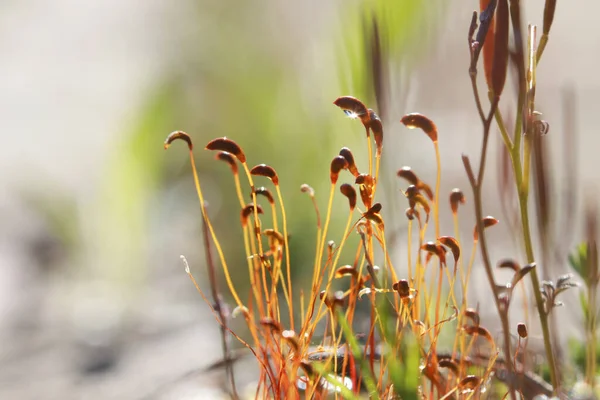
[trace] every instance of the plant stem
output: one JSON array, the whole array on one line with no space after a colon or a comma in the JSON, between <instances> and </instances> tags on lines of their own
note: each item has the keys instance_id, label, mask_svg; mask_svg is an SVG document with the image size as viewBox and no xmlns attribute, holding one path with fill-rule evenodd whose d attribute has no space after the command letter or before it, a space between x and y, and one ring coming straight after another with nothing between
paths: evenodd
<instances>
[{"instance_id":1,"label":"plant stem","mask_svg":"<svg viewBox=\"0 0 600 400\"><path fill-rule=\"evenodd\" d=\"M502 324L504 340L504 351L507 362L506 363L508 371L512 374L514 371L514 367L511 361L510 328L507 306L501 302L500 294L496 285L489 255L483 222L482 197L482 192L481 192L485 169L485 165L487 156L487 150L489 139L490 127L499 103L499 97L494 97L488 116L482 121L483 125L483 138L480 162L477 178L475 176L467 156L463 155L463 161L473 191L478 235L484 265L488 281L493 292L496 306ZM509 391L512 400L516 400L515 390L512 386Z\"/></svg>"},{"instance_id":2,"label":"plant stem","mask_svg":"<svg viewBox=\"0 0 600 400\"><path fill-rule=\"evenodd\" d=\"M239 398L236 387L233 366L231 360L227 337L227 322L223 310L223 303L218 292L218 286L210 242L208 226L205 219L203 219L203 235L209 280L211 292L217 313L221 321L220 328L221 344L224 358L226 361L226 373L230 382L232 392L232 396L235 400ZM207 206L203 206L204 210Z\"/></svg>"},{"instance_id":3,"label":"plant stem","mask_svg":"<svg viewBox=\"0 0 600 400\"><path fill-rule=\"evenodd\" d=\"M530 274L537 307L540 315L540 320L543 336L545 349L549 367L552 385L555 393L558 391L559 385L557 375L555 360L552 347L548 322L548 316L544 308L544 301L540 289L540 284L538 275L535 268L531 270ZM527 193L519 192L519 201L525 248L528 263L532 263L535 261L530 230L530 226L527 202L528 197Z\"/></svg>"}]
</instances>

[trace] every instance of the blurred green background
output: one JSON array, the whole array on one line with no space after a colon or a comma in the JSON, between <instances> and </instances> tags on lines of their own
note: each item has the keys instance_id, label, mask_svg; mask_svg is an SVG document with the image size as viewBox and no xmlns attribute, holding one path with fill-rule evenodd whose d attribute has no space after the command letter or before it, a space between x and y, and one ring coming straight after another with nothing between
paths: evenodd
<instances>
[{"instance_id":1,"label":"blurred green background","mask_svg":"<svg viewBox=\"0 0 600 400\"><path fill-rule=\"evenodd\" d=\"M344 146L352 148L359 166L366 164L366 148L362 126L344 116L331 102L340 95L355 95L380 113L386 130L382 171L384 210L390 231L402 226L405 203L399 198L395 170L409 164L427 181L435 180L434 159L427 139L402 129L398 121L405 112L421 111L433 118L441 129L442 161L445 165L444 194L457 185L467 190L459 153L475 154L479 129L467 76L466 31L476 2L354 0L290 2L273 0L243 1L55 1L33 0L0 4L1 120L4 147L0 151L1 182L0 281L0 336L7 344L0 354L0 398L139 398L146 395L169 396L169 386L188 373L220 358L217 325L186 277L178 255L185 254L201 286L206 290L200 214L185 148L179 142L166 153L161 144L169 132L182 129L191 135L210 214L233 270L246 271L237 204L230 169L202 148L211 138L226 136L236 141L247 153L249 166L266 162L278 171L288 213L294 275L300 285L309 274L314 254L315 217L309 198L298 190L304 182L314 187L323 214L329 190L328 171L330 159ZM576 9L558 13L538 85L546 88L544 106L557 127L561 122L559 94L566 84L592 99L600 85L584 45L569 41L581 34L571 22L586 17ZM339 239L346 216L346 202L338 195L330 238ZM504 230L493 253L499 256L512 242ZM194 378L191 392L206 391L216 383ZM592 122L583 102L580 125L583 136ZM540 24L542 1L527 6ZM593 157L588 146L580 145L580 164ZM490 177L490 212L499 212ZM594 182L595 172L582 168L581 181ZM381 48L373 50L375 24ZM236 274L238 284L247 285L243 274ZM573 67L564 59L582 60ZM599 37L587 35L589 46ZM451 228L449 215L441 226ZM401 239L395 251L402 253Z\"/></svg>"}]
</instances>

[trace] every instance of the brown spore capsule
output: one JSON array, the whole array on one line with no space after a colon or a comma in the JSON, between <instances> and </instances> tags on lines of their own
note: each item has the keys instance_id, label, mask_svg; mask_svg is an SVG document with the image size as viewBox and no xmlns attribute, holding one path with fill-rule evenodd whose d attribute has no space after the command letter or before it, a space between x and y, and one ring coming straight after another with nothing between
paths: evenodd
<instances>
[{"instance_id":1,"label":"brown spore capsule","mask_svg":"<svg viewBox=\"0 0 600 400\"><path fill-rule=\"evenodd\" d=\"M443 236L437 239L443 245L449 248L451 251L453 255L455 264L457 262L460 256L460 247L458 242L455 238L448 236Z\"/></svg>"},{"instance_id":2,"label":"brown spore capsule","mask_svg":"<svg viewBox=\"0 0 600 400\"><path fill-rule=\"evenodd\" d=\"M193 150L193 144L190 136L186 132L180 131L175 131L171 133L170 133L165 140L164 145L164 149L168 149L172 142L176 140L182 140L186 142L188 146L189 150Z\"/></svg>"},{"instance_id":3,"label":"brown spore capsule","mask_svg":"<svg viewBox=\"0 0 600 400\"><path fill-rule=\"evenodd\" d=\"M499 220L491 216L488 216L483 219L483 221L484 227L487 228L496 225L499 221Z\"/></svg>"},{"instance_id":4,"label":"brown spore capsule","mask_svg":"<svg viewBox=\"0 0 600 400\"><path fill-rule=\"evenodd\" d=\"M273 229L264 229L263 234L279 244L279 245L283 245L284 243L284 236L280 232L276 231Z\"/></svg>"},{"instance_id":5,"label":"brown spore capsule","mask_svg":"<svg viewBox=\"0 0 600 400\"><path fill-rule=\"evenodd\" d=\"M374 140L376 144L376 150L378 155L381 155L383 146L383 128L381 119L378 116L373 110L369 109L369 121L368 125L370 129L373 134Z\"/></svg>"},{"instance_id":6,"label":"brown spore capsule","mask_svg":"<svg viewBox=\"0 0 600 400\"><path fill-rule=\"evenodd\" d=\"M292 330L285 330L281 332L281 337L284 339L297 355L298 355L300 351L300 347L298 339L294 331Z\"/></svg>"},{"instance_id":7,"label":"brown spore capsule","mask_svg":"<svg viewBox=\"0 0 600 400\"><path fill-rule=\"evenodd\" d=\"M488 330L481 326L477 325L473 325L469 326L464 326L463 329L467 334L471 336L475 336L475 335L484 337L487 341L493 344L494 343L493 338L491 334Z\"/></svg>"},{"instance_id":8,"label":"brown spore capsule","mask_svg":"<svg viewBox=\"0 0 600 400\"><path fill-rule=\"evenodd\" d=\"M378 213L382 210L382 206L381 203L376 203L365 213Z\"/></svg>"},{"instance_id":9,"label":"brown spore capsule","mask_svg":"<svg viewBox=\"0 0 600 400\"><path fill-rule=\"evenodd\" d=\"M273 183L276 187L279 183L278 176L274 169L271 167L265 164L259 164L252 168L250 171L251 174L257 176L261 176L269 178Z\"/></svg>"},{"instance_id":10,"label":"brown spore capsule","mask_svg":"<svg viewBox=\"0 0 600 400\"><path fill-rule=\"evenodd\" d=\"M303 360L303 361L300 362L300 366L304 371L307 376L311 378L315 376L315 372L313 367L311 363Z\"/></svg>"},{"instance_id":11,"label":"brown spore capsule","mask_svg":"<svg viewBox=\"0 0 600 400\"><path fill-rule=\"evenodd\" d=\"M342 194L348 198L349 205L350 211L353 211L355 208L357 200L357 197L355 189L349 184L345 183L340 186L340 190Z\"/></svg>"},{"instance_id":12,"label":"brown spore capsule","mask_svg":"<svg viewBox=\"0 0 600 400\"><path fill-rule=\"evenodd\" d=\"M241 211L241 220L242 226L246 227L248 220L249 216L253 214L254 212L254 204L247 204ZM258 204L256 209L258 214L263 214L263 210L261 206L259 205Z\"/></svg>"},{"instance_id":13,"label":"brown spore capsule","mask_svg":"<svg viewBox=\"0 0 600 400\"><path fill-rule=\"evenodd\" d=\"M356 177L355 182L356 184L369 186L373 186L373 177L367 174L360 174L360 175Z\"/></svg>"},{"instance_id":14,"label":"brown spore capsule","mask_svg":"<svg viewBox=\"0 0 600 400\"><path fill-rule=\"evenodd\" d=\"M353 266L347 265L342 267L341 267L336 270L335 275L336 278L340 278L346 276L351 276L356 279L357 277L358 279L358 272Z\"/></svg>"},{"instance_id":15,"label":"brown spore capsule","mask_svg":"<svg viewBox=\"0 0 600 400\"><path fill-rule=\"evenodd\" d=\"M460 391L472 391L476 389L479 384L480 384L481 380L480 378L474 375L468 375L459 382L458 387Z\"/></svg>"},{"instance_id":16,"label":"brown spore capsule","mask_svg":"<svg viewBox=\"0 0 600 400\"><path fill-rule=\"evenodd\" d=\"M301 192L303 193L307 193L310 197L314 197L315 193L314 189L309 185L307 184L302 184L300 188Z\"/></svg>"},{"instance_id":17,"label":"brown spore capsule","mask_svg":"<svg viewBox=\"0 0 600 400\"><path fill-rule=\"evenodd\" d=\"M420 215L419 211L415 208L412 208L410 207L406 209L405 214L408 219L412 221L416 217L419 221L420 219Z\"/></svg>"},{"instance_id":18,"label":"brown spore capsule","mask_svg":"<svg viewBox=\"0 0 600 400\"><path fill-rule=\"evenodd\" d=\"M234 155L241 163L246 163L246 157L240 146L232 140L225 137L221 138L218 138L211 141L206 145L205 149L209 150L213 150L224 151Z\"/></svg>"},{"instance_id":19,"label":"brown spore capsule","mask_svg":"<svg viewBox=\"0 0 600 400\"><path fill-rule=\"evenodd\" d=\"M451 209L453 214L455 214L458 212L459 204L465 204L466 200L464 195L462 191L460 189L456 188L452 190L452 191L449 198L450 202Z\"/></svg>"},{"instance_id":20,"label":"brown spore capsule","mask_svg":"<svg viewBox=\"0 0 600 400\"><path fill-rule=\"evenodd\" d=\"M215 159L223 161L227 163L230 167L233 173L236 174L238 173L238 167L234 157L231 153L225 152L219 152L215 157Z\"/></svg>"},{"instance_id":21,"label":"brown spore capsule","mask_svg":"<svg viewBox=\"0 0 600 400\"><path fill-rule=\"evenodd\" d=\"M384 223L383 219L380 214L376 213L370 213L368 212L364 214L364 217L370 221L374 222L380 229L384 229Z\"/></svg>"},{"instance_id":22,"label":"brown spore capsule","mask_svg":"<svg viewBox=\"0 0 600 400\"><path fill-rule=\"evenodd\" d=\"M259 187L254 189L254 192L257 196L258 195L262 196L266 198L270 204L274 204L274 198L272 194L267 188L263 187Z\"/></svg>"},{"instance_id":23,"label":"brown spore capsule","mask_svg":"<svg viewBox=\"0 0 600 400\"><path fill-rule=\"evenodd\" d=\"M334 104L343 110L345 114L353 118L360 118L363 123L367 122L369 117L367 108L361 101L354 97L350 96L343 96L337 98L334 102Z\"/></svg>"},{"instance_id":24,"label":"brown spore capsule","mask_svg":"<svg viewBox=\"0 0 600 400\"><path fill-rule=\"evenodd\" d=\"M324 303L328 308L332 309L336 307L337 306L343 306L344 300L343 292L342 291L338 291L333 294L329 293L325 291L321 291L319 297Z\"/></svg>"},{"instance_id":25,"label":"brown spore capsule","mask_svg":"<svg viewBox=\"0 0 600 400\"><path fill-rule=\"evenodd\" d=\"M406 279L402 279L397 282L393 284L392 288L399 294L401 298L406 298L410 296L410 287L408 282Z\"/></svg>"},{"instance_id":26,"label":"brown spore capsule","mask_svg":"<svg viewBox=\"0 0 600 400\"><path fill-rule=\"evenodd\" d=\"M260 325L270 330L271 332L278 333L282 332L282 328L280 324L276 321L273 319L269 317L265 317L260 320Z\"/></svg>"},{"instance_id":27,"label":"brown spore capsule","mask_svg":"<svg viewBox=\"0 0 600 400\"><path fill-rule=\"evenodd\" d=\"M459 369L457 363L452 360L453 359L446 358L444 359L440 359L438 362L439 367L444 368L451 370L454 374L455 375L459 375Z\"/></svg>"},{"instance_id":28,"label":"brown spore capsule","mask_svg":"<svg viewBox=\"0 0 600 400\"><path fill-rule=\"evenodd\" d=\"M465 309L464 316L467 318L471 320L474 326L479 326L480 322L480 317L478 311L472 308Z\"/></svg>"},{"instance_id":29,"label":"brown spore capsule","mask_svg":"<svg viewBox=\"0 0 600 400\"><path fill-rule=\"evenodd\" d=\"M428 252L428 253L435 254L440 260L442 265L445 265L446 262L445 257L445 251L446 251L444 247L432 241L427 242L421 246L421 249Z\"/></svg>"},{"instance_id":30,"label":"brown spore capsule","mask_svg":"<svg viewBox=\"0 0 600 400\"><path fill-rule=\"evenodd\" d=\"M524 339L528 337L528 332L527 327L525 323L519 323L517 326L517 330L519 337Z\"/></svg>"},{"instance_id":31,"label":"brown spore capsule","mask_svg":"<svg viewBox=\"0 0 600 400\"><path fill-rule=\"evenodd\" d=\"M405 196L409 199L413 199L414 197L418 195L419 191L416 185L410 185L405 192Z\"/></svg>"},{"instance_id":32,"label":"brown spore capsule","mask_svg":"<svg viewBox=\"0 0 600 400\"><path fill-rule=\"evenodd\" d=\"M518 272L521 268L519 264L515 261L511 259L503 259L505 260L501 260L498 264L497 267L501 269L506 269L506 268L510 269L515 272Z\"/></svg>"},{"instance_id":33,"label":"brown spore capsule","mask_svg":"<svg viewBox=\"0 0 600 400\"><path fill-rule=\"evenodd\" d=\"M343 156L339 156L334 157L331 163L330 168L330 179L332 184L336 183L339 177L339 174L341 170L347 168L348 164L346 160Z\"/></svg>"},{"instance_id":34,"label":"brown spore capsule","mask_svg":"<svg viewBox=\"0 0 600 400\"><path fill-rule=\"evenodd\" d=\"M344 297L344 292L340 290L337 291L333 293L333 305L334 307L338 306L343 307L344 305L344 301L345 295Z\"/></svg>"},{"instance_id":35,"label":"brown spore capsule","mask_svg":"<svg viewBox=\"0 0 600 400\"><path fill-rule=\"evenodd\" d=\"M484 229L495 225L500 221L491 216L487 216L482 220ZM474 232L473 236L475 241L479 240L478 239L477 225L476 224L474 228Z\"/></svg>"},{"instance_id":36,"label":"brown spore capsule","mask_svg":"<svg viewBox=\"0 0 600 400\"><path fill-rule=\"evenodd\" d=\"M346 147L344 147L340 150L339 155L343 157L344 157L347 162L347 168L353 176L357 176L360 174L355 164L354 156L353 155L350 149Z\"/></svg>"},{"instance_id":37,"label":"brown spore capsule","mask_svg":"<svg viewBox=\"0 0 600 400\"><path fill-rule=\"evenodd\" d=\"M418 128L424 131L428 136L434 143L438 141L438 134L436 125L427 117L419 113L412 113L406 115L402 117L401 121L406 127L410 129L414 129Z\"/></svg>"},{"instance_id":38,"label":"brown spore capsule","mask_svg":"<svg viewBox=\"0 0 600 400\"><path fill-rule=\"evenodd\" d=\"M412 185L416 186L419 184L420 180L413 170L408 166L404 166L397 172L397 176L406 180Z\"/></svg>"}]
</instances>

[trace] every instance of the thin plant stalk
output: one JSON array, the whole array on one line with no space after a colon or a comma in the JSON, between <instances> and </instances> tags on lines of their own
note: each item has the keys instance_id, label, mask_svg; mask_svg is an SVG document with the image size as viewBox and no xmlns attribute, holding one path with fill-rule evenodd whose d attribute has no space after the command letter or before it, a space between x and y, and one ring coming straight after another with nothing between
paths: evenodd
<instances>
[{"instance_id":1,"label":"thin plant stalk","mask_svg":"<svg viewBox=\"0 0 600 400\"><path fill-rule=\"evenodd\" d=\"M216 304L216 308L220 321L221 319L220 329L221 345L224 358L227 361L226 366L226 374L228 377L231 387L233 399L238 399L239 397L236 386L233 365L230 361L230 352L227 337L227 321L224 315L223 309L223 305L218 292L218 285L215 268L213 260L207 223L203 219L203 234L205 253L209 278L209 282L214 304Z\"/></svg>"}]
</instances>

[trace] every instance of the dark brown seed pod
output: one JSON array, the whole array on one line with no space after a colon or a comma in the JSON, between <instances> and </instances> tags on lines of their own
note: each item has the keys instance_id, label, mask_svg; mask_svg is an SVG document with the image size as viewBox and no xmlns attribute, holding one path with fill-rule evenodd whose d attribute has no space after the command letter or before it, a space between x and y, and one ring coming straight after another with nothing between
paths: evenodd
<instances>
[{"instance_id":1,"label":"dark brown seed pod","mask_svg":"<svg viewBox=\"0 0 600 400\"><path fill-rule=\"evenodd\" d=\"M498 0L496 11L495 22L494 49L494 57L492 67L492 89L495 96L499 97L503 90L506 79L508 66L509 54L508 42L509 36L509 11L508 0Z\"/></svg>"},{"instance_id":2,"label":"dark brown seed pod","mask_svg":"<svg viewBox=\"0 0 600 400\"><path fill-rule=\"evenodd\" d=\"M344 305L344 301L345 295L344 297L344 292L340 290L339 290L335 292L333 296L334 306L339 306L343 307Z\"/></svg>"},{"instance_id":3,"label":"dark brown seed pod","mask_svg":"<svg viewBox=\"0 0 600 400\"><path fill-rule=\"evenodd\" d=\"M528 337L528 332L527 327L525 323L519 323L517 326L517 330L519 337L523 338L524 339Z\"/></svg>"},{"instance_id":4,"label":"dark brown seed pod","mask_svg":"<svg viewBox=\"0 0 600 400\"><path fill-rule=\"evenodd\" d=\"M353 155L350 149L346 147L344 147L340 150L339 155L343 157L344 157L348 164L347 168L354 177L356 177L360 174L355 164L354 156Z\"/></svg>"},{"instance_id":5,"label":"dark brown seed pod","mask_svg":"<svg viewBox=\"0 0 600 400\"><path fill-rule=\"evenodd\" d=\"M205 150L215 150L224 151L234 155L241 163L246 163L246 157L240 146L232 140L225 137L221 138L218 138L211 141L206 145Z\"/></svg>"},{"instance_id":6,"label":"dark brown seed pod","mask_svg":"<svg viewBox=\"0 0 600 400\"><path fill-rule=\"evenodd\" d=\"M373 110L369 109L369 119L370 117L369 126L373 134L374 140L376 144L376 149L377 155L381 155L383 146L383 129L381 120L378 116Z\"/></svg>"},{"instance_id":7,"label":"dark brown seed pod","mask_svg":"<svg viewBox=\"0 0 600 400\"><path fill-rule=\"evenodd\" d=\"M431 200L433 200L433 192L429 186L418 178L418 177L410 167L405 166L397 172L397 176L404 179L408 181L411 185L416 187L416 189L422 190L427 196Z\"/></svg>"},{"instance_id":8,"label":"dark brown seed pod","mask_svg":"<svg viewBox=\"0 0 600 400\"><path fill-rule=\"evenodd\" d=\"M334 184L338 181L340 171L348 167L348 163L344 157L339 155L335 157L334 157L331 163L330 168L330 179L332 184Z\"/></svg>"},{"instance_id":9,"label":"dark brown seed pod","mask_svg":"<svg viewBox=\"0 0 600 400\"><path fill-rule=\"evenodd\" d=\"M480 322L480 317L478 311L472 308L465 309L464 316L467 318L471 320L473 325L475 326L479 326Z\"/></svg>"},{"instance_id":10,"label":"dark brown seed pod","mask_svg":"<svg viewBox=\"0 0 600 400\"><path fill-rule=\"evenodd\" d=\"M437 247L436 243L432 241L428 241L421 246L421 250L422 250L435 254L437 253Z\"/></svg>"},{"instance_id":11,"label":"dark brown seed pod","mask_svg":"<svg viewBox=\"0 0 600 400\"><path fill-rule=\"evenodd\" d=\"M380 214L376 213L368 213L368 212L364 214L364 217L368 220L374 222L379 228L383 230L384 228L384 221Z\"/></svg>"},{"instance_id":12,"label":"dark brown seed pod","mask_svg":"<svg viewBox=\"0 0 600 400\"><path fill-rule=\"evenodd\" d=\"M470 325L468 326L464 326L463 329L467 334L471 336L475 336L475 335L484 337L486 340L492 344L494 344L493 338L489 331L481 326L477 325Z\"/></svg>"},{"instance_id":13,"label":"dark brown seed pod","mask_svg":"<svg viewBox=\"0 0 600 400\"><path fill-rule=\"evenodd\" d=\"M357 277L358 279L358 272L353 266L347 265L342 267L341 267L336 270L335 275L336 278L341 278L345 276L351 276L356 279Z\"/></svg>"},{"instance_id":14,"label":"dark brown seed pod","mask_svg":"<svg viewBox=\"0 0 600 400\"><path fill-rule=\"evenodd\" d=\"M282 331L281 336L288 344L293 350L294 351L296 356L298 356L300 352L300 347L298 339L294 331L292 330L286 330Z\"/></svg>"},{"instance_id":15,"label":"dark brown seed pod","mask_svg":"<svg viewBox=\"0 0 600 400\"><path fill-rule=\"evenodd\" d=\"M354 97L350 96L343 96L337 98L334 102L334 104L343 110L345 114L353 118L359 117L363 123L369 122L368 121L369 116L367 108L361 101Z\"/></svg>"},{"instance_id":16,"label":"dark brown seed pod","mask_svg":"<svg viewBox=\"0 0 600 400\"><path fill-rule=\"evenodd\" d=\"M164 145L164 149L168 149L173 141L178 140L182 140L186 142L188 146L189 150L193 150L193 145L190 135L182 131L175 131L171 133L170 133L165 140Z\"/></svg>"},{"instance_id":17,"label":"dark brown seed pod","mask_svg":"<svg viewBox=\"0 0 600 400\"><path fill-rule=\"evenodd\" d=\"M466 200L464 195L462 191L460 189L456 188L452 190L452 191L449 198L450 199L450 203L451 209L453 214L456 214L458 212L459 204L465 204Z\"/></svg>"},{"instance_id":18,"label":"dark brown seed pod","mask_svg":"<svg viewBox=\"0 0 600 400\"><path fill-rule=\"evenodd\" d=\"M333 308L344 305L344 292L342 291L336 291L335 293L331 294L327 294L326 291L321 291L319 297L325 304L328 308Z\"/></svg>"},{"instance_id":19,"label":"dark brown seed pod","mask_svg":"<svg viewBox=\"0 0 600 400\"><path fill-rule=\"evenodd\" d=\"M410 296L410 287L408 282L406 279L402 279L397 282L393 284L392 288L399 294L401 298L406 298Z\"/></svg>"},{"instance_id":20,"label":"dark brown seed pod","mask_svg":"<svg viewBox=\"0 0 600 400\"><path fill-rule=\"evenodd\" d=\"M412 221L416 217L420 222L420 215L419 211L415 208L412 208L410 207L406 209L405 214L408 219Z\"/></svg>"},{"instance_id":21,"label":"dark brown seed pod","mask_svg":"<svg viewBox=\"0 0 600 400\"><path fill-rule=\"evenodd\" d=\"M304 193L308 193L308 194L310 197L314 197L315 193L314 189L310 186L307 184L302 184L300 188L301 192Z\"/></svg>"},{"instance_id":22,"label":"dark brown seed pod","mask_svg":"<svg viewBox=\"0 0 600 400\"><path fill-rule=\"evenodd\" d=\"M315 372L311 362L303 360L303 361L300 362L300 366L304 371L307 376L312 379L315 375Z\"/></svg>"},{"instance_id":23,"label":"dark brown seed pod","mask_svg":"<svg viewBox=\"0 0 600 400\"><path fill-rule=\"evenodd\" d=\"M427 242L421 246L421 250L427 251L429 253L437 256L441 262L442 266L447 264L446 263L445 254L446 251L444 247L432 241Z\"/></svg>"},{"instance_id":24,"label":"dark brown seed pod","mask_svg":"<svg viewBox=\"0 0 600 400\"><path fill-rule=\"evenodd\" d=\"M491 216L488 216L483 219L483 225L484 229L495 225L500 221ZM474 232L473 236L475 241L479 240L478 239L477 224L474 228Z\"/></svg>"},{"instance_id":25,"label":"dark brown seed pod","mask_svg":"<svg viewBox=\"0 0 600 400\"><path fill-rule=\"evenodd\" d=\"M269 317L265 317L260 320L260 325L268 329L272 332L274 333L278 333L282 332L282 328L280 324L276 321L273 319Z\"/></svg>"},{"instance_id":26,"label":"dark brown seed pod","mask_svg":"<svg viewBox=\"0 0 600 400\"><path fill-rule=\"evenodd\" d=\"M458 242L455 238L448 236L443 236L437 239L443 245L449 248L453 254L455 265L458 260L460 256L460 247Z\"/></svg>"},{"instance_id":27,"label":"dark brown seed pod","mask_svg":"<svg viewBox=\"0 0 600 400\"><path fill-rule=\"evenodd\" d=\"M330 252L334 250L335 246L335 241L331 240L330 239L327 244Z\"/></svg>"},{"instance_id":28,"label":"dark brown seed pod","mask_svg":"<svg viewBox=\"0 0 600 400\"><path fill-rule=\"evenodd\" d=\"M433 192L429 185L421 181L418 186L419 190L423 191L429 199L429 200L433 200L434 198Z\"/></svg>"},{"instance_id":29,"label":"dark brown seed pod","mask_svg":"<svg viewBox=\"0 0 600 400\"><path fill-rule=\"evenodd\" d=\"M355 183L361 185L365 185L371 187L373 186L373 177L367 174L361 174L355 178Z\"/></svg>"},{"instance_id":30,"label":"dark brown seed pod","mask_svg":"<svg viewBox=\"0 0 600 400\"><path fill-rule=\"evenodd\" d=\"M419 193L418 189L416 185L410 185L405 192L405 196L410 200L411 199L415 199L413 198L419 194Z\"/></svg>"},{"instance_id":31,"label":"dark brown seed pod","mask_svg":"<svg viewBox=\"0 0 600 400\"><path fill-rule=\"evenodd\" d=\"M363 203L367 209L371 208L372 203L373 183L373 177L367 174L362 174L355 178L355 183L359 185L359 190L361 198Z\"/></svg>"},{"instance_id":32,"label":"dark brown seed pod","mask_svg":"<svg viewBox=\"0 0 600 400\"><path fill-rule=\"evenodd\" d=\"M366 213L366 214L369 213L373 214L374 213L380 213L381 209L382 211L382 207L381 203L375 203Z\"/></svg>"},{"instance_id":33,"label":"dark brown seed pod","mask_svg":"<svg viewBox=\"0 0 600 400\"><path fill-rule=\"evenodd\" d=\"M284 237L281 233L276 231L273 229L264 229L263 234L273 241L277 243L281 246L283 246L284 242Z\"/></svg>"},{"instance_id":34,"label":"dark brown seed pod","mask_svg":"<svg viewBox=\"0 0 600 400\"><path fill-rule=\"evenodd\" d=\"M252 168L250 171L251 174L257 176L263 176L269 178L273 183L276 187L279 183L278 176L274 169L271 167L265 164L259 164Z\"/></svg>"},{"instance_id":35,"label":"dark brown seed pod","mask_svg":"<svg viewBox=\"0 0 600 400\"><path fill-rule=\"evenodd\" d=\"M340 190L342 194L348 198L349 203L350 211L353 211L355 208L357 200L357 197L355 189L349 184L345 183L340 186Z\"/></svg>"},{"instance_id":36,"label":"dark brown seed pod","mask_svg":"<svg viewBox=\"0 0 600 400\"><path fill-rule=\"evenodd\" d=\"M434 143L438 141L438 133L436 125L430 119L423 115L419 113L412 113L406 115L402 117L401 121L406 127L410 129L414 129L419 128L425 132Z\"/></svg>"},{"instance_id":37,"label":"dark brown seed pod","mask_svg":"<svg viewBox=\"0 0 600 400\"><path fill-rule=\"evenodd\" d=\"M498 264L497 267L501 269L506 269L506 268L510 269L516 273L517 272L521 269L520 265L515 261L511 259L503 259L505 260L501 260Z\"/></svg>"},{"instance_id":38,"label":"dark brown seed pod","mask_svg":"<svg viewBox=\"0 0 600 400\"><path fill-rule=\"evenodd\" d=\"M416 186L420 183L420 179L418 177L414 172L409 166L404 166L397 172L397 176L406 180L412 185Z\"/></svg>"},{"instance_id":39,"label":"dark brown seed pod","mask_svg":"<svg viewBox=\"0 0 600 400\"><path fill-rule=\"evenodd\" d=\"M254 192L256 195L260 195L266 198L271 205L274 204L274 198L272 195L272 193L266 188L264 187L254 188Z\"/></svg>"},{"instance_id":40,"label":"dark brown seed pod","mask_svg":"<svg viewBox=\"0 0 600 400\"><path fill-rule=\"evenodd\" d=\"M409 206L414 209L416 205L419 204L422 206L427 215L426 220L427 221L428 221L430 212L430 208L429 204L425 198L425 197L418 193L414 195L410 186L405 193L405 194L409 201Z\"/></svg>"},{"instance_id":41,"label":"dark brown seed pod","mask_svg":"<svg viewBox=\"0 0 600 400\"><path fill-rule=\"evenodd\" d=\"M459 369L457 363L452 360L453 359L447 358L443 358L445 359L440 359L438 362L439 367L448 369L452 371L454 375L458 376L459 374Z\"/></svg>"},{"instance_id":42,"label":"dark brown seed pod","mask_svg":"<svg viewBox=\"0 0 600 400\"><path fill-rule=\"evenodd\" d=\"M480 383L482 379L474 375L468 375L459 382L458 387L459 391L474 391Z\"/></svg>"},{"instance_id":43,"label":"dark brown seed pod","mask_svg":"<svg viewBox=\"0 0 600 400\"><path fill-rule=\"evenodd\" d=\"M234 156L231 154L227 152L219 152L215 157L215 159L223 161L227 163L230 167L234 175L238 173L238 167Z\"/></svg>"},{"instance_id":44,"label":"dark brown seed pod","mask_svg":"<svg viewBox=\"0 0 600 400\"><path fill-rule=\"evenodd\" d=\"M254 214L254 204L247 204L241 211L241 222L243 227L247 226L248 219L250 215ZM263 214L263 210L261 206L257 204L257 209L256 209L258 214Z\"/></svg>"}]
</instances>

